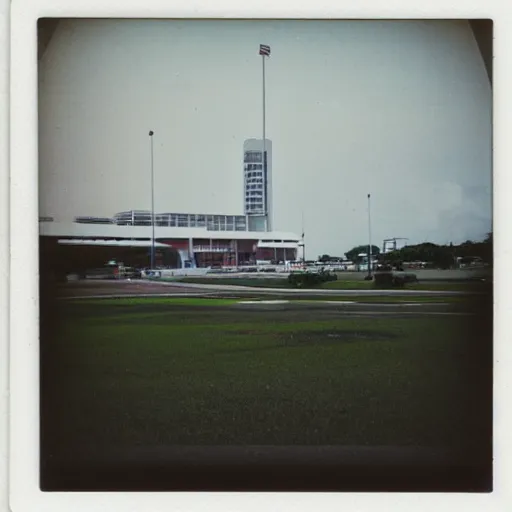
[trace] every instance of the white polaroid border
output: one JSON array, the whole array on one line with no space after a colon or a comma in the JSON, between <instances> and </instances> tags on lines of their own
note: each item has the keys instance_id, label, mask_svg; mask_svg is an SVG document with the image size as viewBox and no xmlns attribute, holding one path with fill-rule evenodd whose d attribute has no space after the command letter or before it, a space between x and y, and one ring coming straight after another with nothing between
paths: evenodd
<instances>
[{"instance_id":1,"label":"white polaroid border","mask_svg":"<svg viewBox=\"0 0 512 512\"><path fill-rule=\"evenodd\" d=\"M43 512L107 510L112 511L200 510L239 511L328 509L341 506L345 510L393 510L397 512L421 509L427 511L478 510L501 511L511 507L511 486L506 482L512 480L510 431L512 431L510 408L512 343L506 322L512 315L510 286L512 273L507 264L512 255L511 236L507 226L511 212L507 191L511 187L510 171L506 166L510 151L509 132L512 100L510 94L511 16L506 1L454 0L375 0L363 2L328 0L305 1L301 0L218 0L214 2L206 0L114 0L17 0L11 3L11 44L10 236L10 306L9 455L9 506L14 512L31 511ZM492 18L495 24L494 101L495 134L494 139L494 212L496 296L495 391L495 491L490 494L432 494L226 493L44 493L39 490L38 319L38 249L37 60L37 20L42 17L212 18ZM6 282L0 269L0 308L4 303L6 295L1 286ZM5 241L5 217L1 217L0 243ZM1 189L0 204L5 211L6 190ZM7 157L2 144L0 152L3 165ZM1 414L6 395L2 387ZM2 244L1 260L8 253ZM7 348L2 345L2 354L7 354ZM0 47L6 38L2 32Z\"/></svg>"},{"instance_id":2,"label":"white polaroid border","mask_svg":"<svg viewBox=\"0 0 512 512\"><path fill-rule=\"evenodd\" d=\"M9 5L6 0L0 1L0 511L7 510L8 504L8 487L7 483L8 471L8 433L7 429L8 407L8 384L9 364L8 353L9 325L8 321L9 313L9 185L9 63Z\"/></svg>"}]
</instances>

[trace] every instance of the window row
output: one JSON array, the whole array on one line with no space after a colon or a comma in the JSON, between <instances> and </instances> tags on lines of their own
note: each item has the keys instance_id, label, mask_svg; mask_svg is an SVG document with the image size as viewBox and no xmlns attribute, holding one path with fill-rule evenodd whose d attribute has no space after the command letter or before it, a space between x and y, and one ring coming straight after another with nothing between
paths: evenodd
<instances>
[{"instance_id":1,"label":"window row","mask_svg":"<svg viewBox=\"0 0 512 512\"><path fill-rule=\"evenodd\" d=\"M262 161L262 151L246 151L244 155L244 162L247 163L261 163Z\"/></svg>"},{"instance_id":2,"label":"window row","mask_svg":"<svg viewBox=\"0 0 512 512\"><path fill-rule=\"evenodd\" d=\"M246 220L245 216L210 215L196 214L183 214L165 213L163 214L155 214L155 225L162 227L179 227L206 228L210 230L227 230L246 231ZM149 226L152 224L151 217L151 212L143 211L121 212L115 216L115 224L122 225Z\"/></svg>"},{"instance_id":3,"label":"window row","mask_svg":"<svg viewBox=\"0 0 512 512\"><path fill-rule=\"evenodd\" d=\"M260 164L246 164L245 167L245 171L260 171L260 173L262 169L262 165Z\"/></svg>"},{"instance_id":4,"label":"window row","mask_svg":"<svg viewBox=\"0 0 512 512\"><path fill-rule=\"evenodd\" d=\"M249 172L246 172L245 174L245 178L247 179L254 178L258 178L263 179L263 173L260 171L253 171Z\"/></svg>"}]
</instances>

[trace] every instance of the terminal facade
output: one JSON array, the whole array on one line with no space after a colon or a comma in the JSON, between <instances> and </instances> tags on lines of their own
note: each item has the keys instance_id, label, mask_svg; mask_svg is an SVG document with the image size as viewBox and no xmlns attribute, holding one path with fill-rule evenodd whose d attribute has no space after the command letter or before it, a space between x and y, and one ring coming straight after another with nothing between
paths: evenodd
<instances>
[{"instance_id":1,"label":"terminal facade","mask_svg":"<svg viewBox=\"0 0 512 512\"><path fill-rule=\"evenodd\" d=\"M155 263L157 267L178 268L235 267L255 265L261 262L284 262L297 261L300 257L301 238L292 232L273 231L272 212L271 160L272 142L265 140L265 165L261 164L263 157L263 141L259 139L248 139L243 144L244 202L244 213L229 215L225 214L158 212L153 213L147 210L132 210L115 213L112 217L78 216L68 223L55 221L51 216L40 217L39 222L42 248L47 260L52 259L59 262L71 272L91 265L99 266L112 259L117 259L130 266L145 267L149 265L151 247L155 246Z\"/></svg>"},{"instance_id":2,"label":"terminal facade","mask_svg":"<svg viewBox=\"0 0 512 512\"><path fill-rule=\"evenodd\" d=\"M204 227L174 227L155 225L155 266L173 268L202 268L206 267L255 265L259 262L283 261L296 261L299 257L300 240L296 234L285 232L253 232L246 230L210 230ZM152 246L151 227L146 225L125 225L113 223L95 222L86 223L82 220L67 224L44 219L40 223L41 247L56 260L69 267L68 272L79 270L88 265L99 266L112 259L121 259L127 265L139 267L148 267L150 251Z\"/></svg>"}]
</instances>

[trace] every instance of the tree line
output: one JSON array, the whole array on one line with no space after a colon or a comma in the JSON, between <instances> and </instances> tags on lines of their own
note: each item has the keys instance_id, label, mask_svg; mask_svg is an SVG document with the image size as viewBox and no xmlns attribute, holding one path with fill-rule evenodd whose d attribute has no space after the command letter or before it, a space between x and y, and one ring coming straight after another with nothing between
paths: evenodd
<instances>
[{"instance_id":1,"label":"tree line","mask_svg":"<svg viewBox=\"0 0 512 512\"><path fill-rule=\"evenodd\" d=\"M440 245L429 242L413 245L406 246L400 249L382 254L378 246L372 245L372 255L375 255L380 263L389 264L395 264L403 262L411 262L416 261L427 262L439 268L449 268L456 265L458 258L462 258L463 262L472 258L479 258L484 262L488 264L492 264L493 254L493 237L492 233L488 233L483 241L473 241L469 240L457 245L451 243L447 245ZM345 253L345 259L349 260L357 264L363 260L363 256L358 255L363 254L368 255L368 245L360 245L353 248ZM341 259L325 254L319 257L319 261L327 262L334 260Z\"/></svg>"}]
</instances>

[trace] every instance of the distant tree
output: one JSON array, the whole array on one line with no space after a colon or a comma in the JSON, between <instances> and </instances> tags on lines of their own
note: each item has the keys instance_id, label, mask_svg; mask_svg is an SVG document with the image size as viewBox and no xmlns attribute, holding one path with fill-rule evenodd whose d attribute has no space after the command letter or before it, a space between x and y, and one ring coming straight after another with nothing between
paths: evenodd
<instances>
[{"instance_id":1,"label":"distant tree","mask_svg":"<svg viewBox=\"0 0 512 512\"><path fill-rule=\"evenodd\" d=\"M420 244L407 246L399 250L383 254L382 261L392 263L400 261L408 262L419 261L431 263L436 267L441 268L451 268L455 263L457 258L469 258L480 257L484 261L488 263L492 263L493 253L492 233L488 233L483 241L479 242L468 240L461 244L455 245L451 242L447 245L439 245L429 242L425 242Z\"/></svg>"},{"instance_id":2,"label":"distant tree","mask_svg":"<svg viewBox=\"0 0 512 512\"><path fill-rule=\"evenodd\" d=\"M457 255L466 258L479 257L485 262L491 264L493 259L493 236L492 232L487 233L483 241L478 242L474 242L468 243L468 241L460 245L457 249Z\"/></svg>"},{"instance_id":3,"label":"distant tree","mask_svg":"<svg viewBox=\"0 0 512 512\"><path fill-rule=\"evenodd\" d=\"M401 249L385 255L386 261L394 262L396 261L413 262L418 261L430 263L439 268L449 268L454 265L455 251L456 248L452 245L447 245L441 246L428 242L422 243L422 244L407 246Z\"/></svg>"},{"instance_id":4,"label":"distant tree","mask_svg":"<svg viewBox=\"0 0 512 512\"><path fill-rule=\"evenodd\" d=\"M349 260L358 263L363 259L357 255L364 253L365 255L368 254L368 249L369 249L368 245L361 245L353 248L349 251L345 253L345 257ZM374 256L380 254L380 249L377 245L372 245L372 255Z\"/></svg>"},{"instance_id":5,"label":"distant tree","mask_svg":"<svg viewBox=\"0 0 512 512\"><path fill-rule=\"evenodd\" d=\"M322 254L324 255L319 256L318 261L322 262L326 262L330 261L331 257L327 254Z\"/></svg>"}]
</instances>

